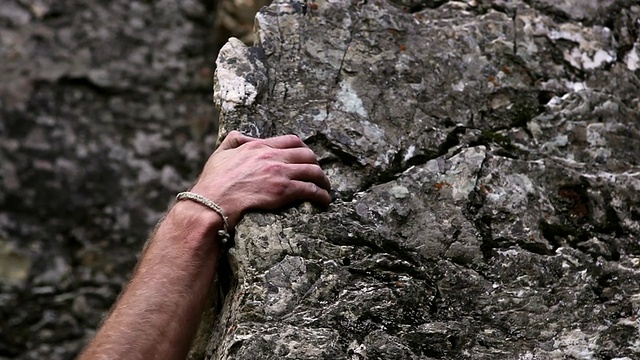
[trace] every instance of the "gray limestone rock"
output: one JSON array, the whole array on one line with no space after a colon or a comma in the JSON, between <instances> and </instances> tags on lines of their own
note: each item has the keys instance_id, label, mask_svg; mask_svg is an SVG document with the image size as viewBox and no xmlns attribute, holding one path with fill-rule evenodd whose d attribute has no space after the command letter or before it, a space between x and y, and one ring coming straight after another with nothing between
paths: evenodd
<instances>
[{"instance_id":1,"label":"gray limestone rock","mask_svg":"<svg viewBox=\"0 0 640 360\"><path fill-rule=\"evenodd\" d=\"M144 240L176 192L188 187L213 147L216 136L210 84L216 41L232 30L245 41L255 37L254 48L231 39L218 59L214 99L222 112L221 136L234 129L262 137L294 132L315 150L334 187L335 200L326 213L306 204L274 214L251 214L240 224L221 279L220 295L207 315L190 359L639 359L638 314L640 307L640 173L639 169L640 5L634 0L466 0L276 1L255 16L255 35L250 35L253 13L265 0L235 1L184 0L95 2L35 0L3 0L0 6L0 359L72 359L87 341L124 284Z\"/></svg>"},{"instance_id":2,"label":"gray limestone rock","mask_svg":"<svg viewBox=\"0 0 640 360\"><path fill-rule=\"evenodd\" d=\"M640 182L638 41L640 6L631 1L374 1L348 2L278 0L256 14L256 47L245 47L233 39L217 64L216 90L221 113L220 134L236 129L260 138L294 132L315 150L335 189L335 202L323 213L306 204L276 214L250 214L237 227L234 247L229 252L228 287L203 356L208 359L630 359L640 357L638 316L640 291ZM225 107L230 98L244 99Z\"/></svg>"}]
</instances>

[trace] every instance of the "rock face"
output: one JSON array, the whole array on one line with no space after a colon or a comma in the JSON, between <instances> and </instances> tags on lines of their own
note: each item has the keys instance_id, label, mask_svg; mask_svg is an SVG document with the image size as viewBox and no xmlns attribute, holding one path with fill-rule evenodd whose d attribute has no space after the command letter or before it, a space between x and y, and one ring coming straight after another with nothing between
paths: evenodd
<instances>
[{"instance_id":1,"label":"rock face","mask_svg":"<svg viewBox=\"0 0 640 360\"><path fill-rule=\"evenodd\" d=\"M128 277L143 243L175 194L190 186L215 143L214 113L211 98L212 65L215 58L211 33L213 26L213 2L203 1L165 0L155 2L122 0L104 2L31 0L0 0L0 359L72 359L91 336Z\"/></svg>"},{"instance_id":2,"label":"rock face","mask_svg":"<svg viewBox=\"0 0 640 360\"><path fill-rule=\"evenodd\" d=\"M215 100L221 111L221 134L236 129L261 137L295 132L316 151L335 188L335 200L326 213L305 205L276 214L251 214L237 227L235 246L229 251L230 285L214 324L204 357L214 359L624 359L640 358L638 311L640 307L640 123L640 39L640 6L634 1L333 1L306 2L279 0L256 15L256 47L248 47L233 39L223 47L217 60Z\"/></svg>"}]
</instances>

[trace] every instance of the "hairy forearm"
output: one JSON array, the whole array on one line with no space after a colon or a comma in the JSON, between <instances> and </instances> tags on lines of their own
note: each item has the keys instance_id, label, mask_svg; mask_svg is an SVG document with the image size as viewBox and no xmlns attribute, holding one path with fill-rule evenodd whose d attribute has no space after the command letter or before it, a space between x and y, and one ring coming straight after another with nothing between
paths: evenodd
<instances>
[{"instance_id":1,"label":"hairy forearm","mask_svg":"<svg viewBox=\"0 0 640 360\"><path fill-rule=\"evenodd\" d=\"M132 279L94 340L80 358L87 359L184 359L199 322L215 272L217 254L219 249L216 231L222 227L222 220L217 214L193 202L183 201L177 203L169 212L156 231L147 246Z\"/></svg>"},{"instance_id":2,"label":"hairy forearm","mask_svg":"<svg viewBox=\"0 0 640 360\"><path fill-rule=\"evenodd\" d=\"M330 204L330 182L318 164L316 155L297 136L289 135L265 139L256 139L231 131L207 162L199 178L191 191L209 200L202 202L203 206L192 201L203 201L198 197L185 201L179 201L168 214L146 247L132 279L94 340L80 359L184 359L198 325L214 275L219 248L218 230L223 228L223 220L217 212L223 213L231 230L248 210L274 210L295 202L312 201L325 208Z\"/></svg>"}]
</instances>

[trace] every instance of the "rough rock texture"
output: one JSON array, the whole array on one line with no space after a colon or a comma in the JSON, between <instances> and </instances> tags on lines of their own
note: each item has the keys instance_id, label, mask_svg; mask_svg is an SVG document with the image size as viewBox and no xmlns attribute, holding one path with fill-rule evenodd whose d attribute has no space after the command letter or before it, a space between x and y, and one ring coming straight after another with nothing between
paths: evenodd
<instances>
[{"instance_id":1,"label":"rough rock texture","mask_svg":"<svg viewBox=\"0 0 640 360\"><path fill-rule=\"evenodd\" d=\"M213 3L209 1L163 0L159 1L0 0L0 359L72 359L93 333L105 311L110 307L128 276L144 241L176 192L188 187L214 146L216 129L213 125L214 110L211 101L212 66L215 58L211 33L213 28Z\"/></svg>"},{"instance_id":2,"label":"rough rock texture","mask_svg":"<svg viewBox=\"0 0 640 360\"><path fill-rule=\"evenodd\" d=\"M256 47L249 48L233 39L219 53L214 97L221 111L221 134L236 128L258 137L295 132L316 151L335 188L336 199L327 213L306 205L277 214L251 214L237 227L235 246L229 253L232 281L213 327L205 358L223 359L640 359L639 311L640 305L640 124L640 38L640 7L636 1L615 0L411 1L314 1L278 0L256 16Z\"/></svg>"}]
</instances>

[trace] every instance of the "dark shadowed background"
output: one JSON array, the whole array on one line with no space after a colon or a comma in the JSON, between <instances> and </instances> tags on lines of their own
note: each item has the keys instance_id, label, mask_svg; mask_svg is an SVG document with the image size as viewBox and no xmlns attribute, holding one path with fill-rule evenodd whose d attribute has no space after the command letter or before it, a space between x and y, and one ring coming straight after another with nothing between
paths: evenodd
<instances>
[{"instance_id":1,"label":"dark shadowed background","mask_svg":"<svg viewBox=\"0 0 640 360\"><path fill-rule=\"evenodd\" d=\"M214 0L111 1L99 2L76 0L1 0L0 5L0 359L72 359L90 337L128 277L143 242L177 192L189 186L215 145L217 127L215 110L211 100L213 68L218 47L231 34L251 41L252 8L236 8L231 1L219 12Z\"/></svg>"}]
</instances>

